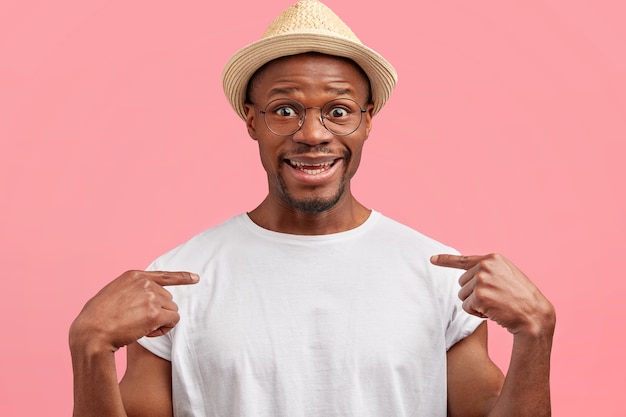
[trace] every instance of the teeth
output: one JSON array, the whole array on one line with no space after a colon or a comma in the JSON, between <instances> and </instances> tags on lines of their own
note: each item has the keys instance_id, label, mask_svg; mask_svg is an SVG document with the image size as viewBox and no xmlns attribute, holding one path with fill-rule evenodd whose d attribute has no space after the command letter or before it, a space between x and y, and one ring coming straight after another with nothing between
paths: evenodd
<instances>
[{"instance_id":1,"label":"teeth","mask_svg":"<svg viewBox=\"0 0 626 417\"><path fill-rule=\"evenodd\" d=\"M320 163L306 163L290 160L290 164L295 167L299 167L300 168L305 166L312 167L321 167L325 168L329 167L332 163L334 161L328 161Z\"/></svg>"},{"instance_id":2,"label":"teeth","mask_svg":"<svg viewBox=\"0 0 626 417\"><path fill-rule=\"evenodd\" d=\"M323 169L311 170L307 169L303 169L302 171L310 175L315 175L320 173L324 171Z\"/></svg>"},{"instance_id":3,"label":"teeth","mask_svg":"<svg viewBox=\"0 0 626 417\"><path fill-rule=\"evenodd\" d=\"M290 164L295 167L309 175L316 175L330 168L334 161L327 161L319 163L305 163L297 161L289 160ZM318 169L309 169L312 167L316 167Z\"/></svg>"}]
</instances>

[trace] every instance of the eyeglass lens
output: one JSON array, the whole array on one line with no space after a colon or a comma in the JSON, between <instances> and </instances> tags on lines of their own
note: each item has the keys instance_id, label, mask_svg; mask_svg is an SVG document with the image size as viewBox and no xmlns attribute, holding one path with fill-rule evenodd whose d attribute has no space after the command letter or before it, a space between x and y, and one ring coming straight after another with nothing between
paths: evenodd
<instances>
[{"instance_id":1,"label":"eyeglass lens","mask_svg":"<svg viewBox=\"0 0 626 417\"><path fill-rule=\"evenodd\" d=\"M359 126L361 122L363 109L354 101L350 99L339 99L333 100L325 104L321 109L314 107L307 108L301 103L295 100L289 99L276 99L267 104L263 113L267 127L274 133L278 135L289 135L293 134L299 130L303 124L306 117L306 110L316 109L320 109L320 120L324 127L332 133L336 135L347 135L353 133Z\"/></svg>"}]
</instances>

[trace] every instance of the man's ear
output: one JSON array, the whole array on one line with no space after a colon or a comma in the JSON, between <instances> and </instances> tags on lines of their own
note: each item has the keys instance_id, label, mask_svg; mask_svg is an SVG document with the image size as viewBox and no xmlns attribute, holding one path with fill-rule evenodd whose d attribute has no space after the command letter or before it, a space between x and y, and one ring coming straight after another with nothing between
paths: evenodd
<instances>
[{"instance_id":1,"label":"man's ear","mask_svg":"<svg viewBox=\"0 0 626 417\"><path fill-rule=\"evenodd\" d=\"M253 105L249 103L244 103L244 109L246 117L246 125L249 135L253 140L257 140L256 122L257 118L256 117L257 113Z\"/></svg>"},{"instance_id":2,"label":"man's ear","mask_svg":"<svg viewBox=\"0 0 626 417\"><path fill-rule=\"evenodd\" d=\"M366 137L368 137L370 133L372 127L373 113L374 106L371 103L367 105L366 111L364 114L364 119L363 123L365 124L366 132Z\"/></svg>"}]
</instances>

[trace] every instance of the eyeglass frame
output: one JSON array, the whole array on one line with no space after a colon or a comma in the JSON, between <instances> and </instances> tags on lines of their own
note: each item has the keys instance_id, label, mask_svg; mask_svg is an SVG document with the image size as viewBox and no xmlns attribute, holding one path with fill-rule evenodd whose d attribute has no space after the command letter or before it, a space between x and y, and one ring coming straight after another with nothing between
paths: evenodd
<instances>
[{"instance_id":1,"label":"eyeglass frame","mask_svg":"<svg viewBox=\"0 0 626 417\"><path fill-rule=\"evenodd\" d=\"M363 109L357 101L350 98L338 98L330 100L320 107L306 107L304 104L297 100L285 97L281 97L269 101L262 110L253 103L251 103L259 113L263 114L264 122L269 131L278 136L289 136L293 135L299 131L305 123L307 115L307 110L312 109L316 109L320 110L318 118L323 127L332 134L336 136L347 136L355 132L360 127L363 118L363 114L367 112L367 109ZM331 102L345 100L350 101L356 104L360 111L359 114L359 121L354 129L347 133L337 133L329 129L324 122L325 117L323 114L322 109L326 107ZM267 113L267 108L273 103L280 100L290 101L299 104L304 111L302 115L299 119L298 127L293 131L289 133L276 133L268 124L266 115Z\"/></svg>"}]
</instances>

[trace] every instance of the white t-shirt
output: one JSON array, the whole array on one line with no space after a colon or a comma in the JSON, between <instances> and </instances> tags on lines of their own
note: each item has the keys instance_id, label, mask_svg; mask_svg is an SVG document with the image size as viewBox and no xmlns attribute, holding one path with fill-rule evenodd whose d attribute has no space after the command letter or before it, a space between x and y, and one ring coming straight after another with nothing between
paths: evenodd
<instances>
[{"instance_id":1,"label":"white t-shirt","mask_svg":"<svg viewBox=\"0 0 626 417\"><path fill-rule=\"evenodd\" d=\"M429 258L434 253L456 253L449 248L376 212L372 212L367 221L355 229L330 235L306 236L277 233L259 227L243 214L202 233L158 259L149 268L153 270L188 271L201 275L200 283L191 286L169 287L180 310L181 322L165 336L140 339L140 343L153 353L172 362L174 416L264 417L318 417L446 416L446 351L455 343L473 332L481 320L464 312L457 296L459 271L430 265Z\"/></svg>"}]
</instances>

